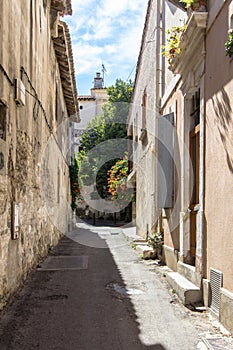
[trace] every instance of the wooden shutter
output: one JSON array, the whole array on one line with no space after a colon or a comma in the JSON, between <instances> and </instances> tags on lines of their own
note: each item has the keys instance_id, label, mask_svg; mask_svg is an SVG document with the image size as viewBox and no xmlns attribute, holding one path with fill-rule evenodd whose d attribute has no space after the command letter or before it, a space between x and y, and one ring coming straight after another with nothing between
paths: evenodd
<instances>
[{"instance_id":1,"label":"wooden shutter","mask_svg":"<svg viewBox=\"0 0 233 350\"><path fill-rule=\"evenodd\" d=\"M158 118L158 173L158 208L173 208L174 190L174 135L174 113L169 114L165 115Z\"/></svg>"}]
</instances>

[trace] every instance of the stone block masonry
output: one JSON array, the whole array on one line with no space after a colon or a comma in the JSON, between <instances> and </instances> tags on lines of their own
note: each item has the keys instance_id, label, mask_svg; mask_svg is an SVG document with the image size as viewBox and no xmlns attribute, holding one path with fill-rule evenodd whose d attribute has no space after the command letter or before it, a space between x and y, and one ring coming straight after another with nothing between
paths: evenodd
<instances>
[{"instance_id":1,"label":"stone block masonry","mask_svg":"<svg viewBox=\"0 0 233 350\"><path fill-rule=\"evenodd\" d=\"M71 14L71 0L60 2L38 0L37 2L25 0L1 0L0 5L0 184L0 308L4 306L6 302L24 280L28 274L47 254L51 247L55 246L68 227L68 214L70 190L69 185L68 130L69 124L68 117L77 112L77 95L73 65L73 60L68 26L59 20L59 15ZM56 36L62 43L63 56L58 54ZM61 74L61 66L66 67L66 76ZM59 129L62 129L62 136L59 135Z\"/></svg>"}]
</instances>

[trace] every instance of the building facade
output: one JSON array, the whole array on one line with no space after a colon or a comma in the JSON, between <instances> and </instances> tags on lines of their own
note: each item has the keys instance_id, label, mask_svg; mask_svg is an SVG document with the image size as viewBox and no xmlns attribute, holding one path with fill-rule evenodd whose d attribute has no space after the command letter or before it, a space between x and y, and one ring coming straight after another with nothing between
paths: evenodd
<instances>
[{"instance_id":1,"label":"building facade","mask_svg":"<svg viewBox=\"0 0 233 350\"><path fill-rule=\"evenodd\" d=\"M45 256L50 248L56 244L61 236L68 228L69 215L68 211L69 203L69 164L68 149L69 117L74 116L78 119L78 107L70 35L66 23L61 21L59 17L72 14L71 0L31 1L3 0L0 4L0 159L0 214L1 218L0 233L0 303L8 298L26 277L29 271L38 264L39 260Z\"/></svg>"},{"instance_id":2,"label":"building facade","mask_svg":"<svg viewBox=\"0 0 233 350\"><path fill-rule=\"evenodd\" d=\"M104 86L104 81L100 73L97 72L94 81L94 85L92 89L90 95L82 95L78 96L79 109L80 121L79 123L75 122L71 123L71 157L72 157L79 152L80 141L80 137L86 128L88 123L96 116L101 115L103 106L108 100L107 90Z\"/></svg>"},{"instance_id":3,"label":"building facade","mask_svg":"<svg viewBox=\"0 0 233 350\"><path fill-rule=\"evenodd\" d=\"M232 1L199 1L200 8L186 10L179 1L149 1L148 10L144 32L141 51L139 57L133 103L129 117L128 135L131 139L137 129L147 134L152 130L153 148L136 139L133 151L133 167L129 180L134 178L137 196L136 213L137 232L144 237L160 232L164 233L163 258L173 272L167 274L167 279L178 293L184 304L194 304L201 301L218 317L225 327L232 332L233 298L232 243L232 216L231 211L233 187L232 174L232 103L231 95L233 78L232 59L226 56L224 43L228 40L228 33L232 28ZM154 118L150 119L149 107L145 102L144 96L147 74L149 74L153 92ZM167 50L168 40L172 29L179 41L179 49L170 46ZM155 40L156 49L146 55L145 44L149 42ZM145 176L137 178L138 165L145 169ZM161 55L161 44L166 46L165 57ZM152 193L144 191L144 186L153 189ZM152 148L155 155L151 166ZM141 104L141 114L136 106ZM161 33L155 38L154 33L159 31ZM145 104L147 113L142 111ZM136 98L141 95L141 102ZM145 68L140 71L142 64ZM152 203L145 206L145 202ZM157 23L153 22L157 18Z\"/></svg>"},{"instance_id":4,"label":"building facade","mask_svg":"<svg viewBox=\"0 0 233 350\"><path fill-rule=\"evenodd\" d=\"M233 216L231 208L233 201L233 101L233 59L225 55L224 44L229 36L228 32L233 30L233 1L209 1L209 18L206 33L206 52L205 95L205 158L204 162L205 168L204 196L205 204L203 227L205 233L204 240L206 254L204 261L204 275L210 285L210 289L219 291L214 280L219 284L220 290L220 295L214 298L213 308L219 317L221 322L233 333L233 271L232 267L233 261L232 251L233 245Z\"/></svg>"}]
</instances>

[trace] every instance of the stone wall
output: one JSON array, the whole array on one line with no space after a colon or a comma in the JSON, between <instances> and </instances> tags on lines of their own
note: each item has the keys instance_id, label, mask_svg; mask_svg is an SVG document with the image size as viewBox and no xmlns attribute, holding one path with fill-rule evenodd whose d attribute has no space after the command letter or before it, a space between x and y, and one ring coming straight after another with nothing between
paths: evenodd
<instances>
[{"instance_id":1,"label":"stone wall","mask_svg":"<svg viewBox=\"0 0 233 350\"><path fill-rule=\"evenodd\" d=\"M52 246L56 245L62 233L66 232L68 223L69 177L68 164L66 155L68 128L68 121L62 127L57 124L67 119L68 115L59 68L54 49L50 28L52 28L50 2L22 0L3 0L0 4L0 102L0 154L2 158L0 169L0 304L9 297L26 277L28 273L47 253ZM25 87L25 104L20 105L16 103L14 78L20 79ZM14 224L13 218L15 203L18 207L19 228L17 237L12 237ZM49 176L44 177L46 170Z\"/></svg>"}]
</instances>

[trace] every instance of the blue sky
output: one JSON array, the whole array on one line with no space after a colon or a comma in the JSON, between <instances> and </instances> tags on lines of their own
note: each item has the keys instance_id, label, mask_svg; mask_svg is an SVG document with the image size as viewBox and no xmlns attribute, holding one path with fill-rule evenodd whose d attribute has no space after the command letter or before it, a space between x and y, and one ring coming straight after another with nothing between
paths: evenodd
<instances>
[{"instance_id":1,"label":"blue sky","mask_svg":"<svg viewBox=\"0 0 233 350\"><path fill-rule=\"evenodd\" d=\"M101 70L103 63L107 71L105 74L105 85L108 86L114 84L116 79L120 78L126 81L132 71L131 78L133 80L135 73L135 66L137 62L146 12L147 0L72 0L73 15L65 17L65 21L69 24L72 39L74 60L78 91L79 95L89 94L90 90L93 86L93 79L96 73Z\"/></svg>"}]
</instances>

